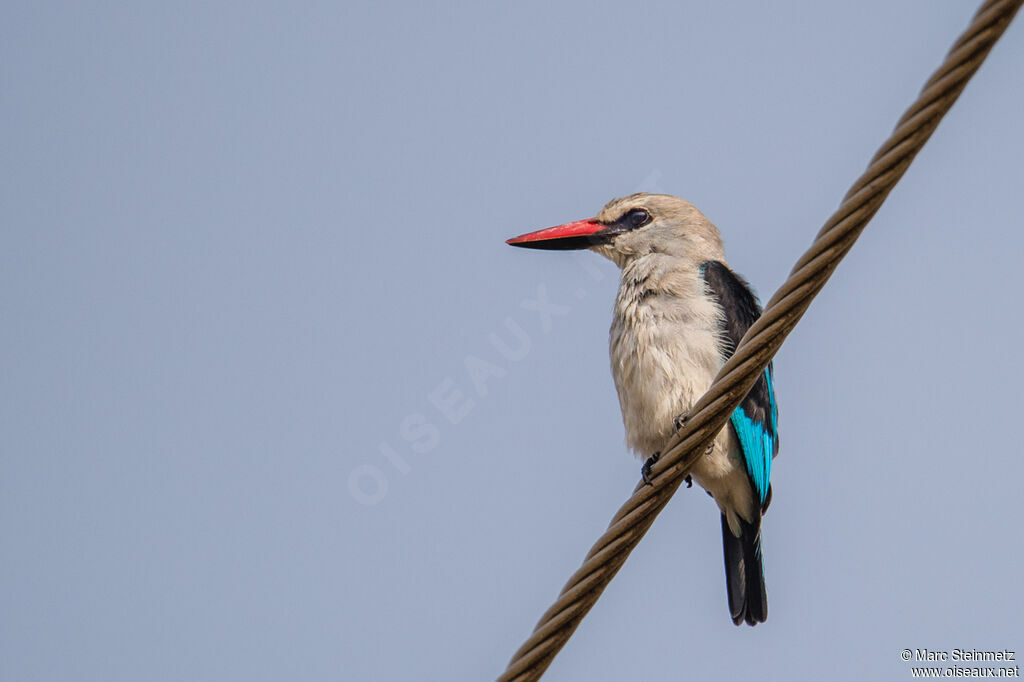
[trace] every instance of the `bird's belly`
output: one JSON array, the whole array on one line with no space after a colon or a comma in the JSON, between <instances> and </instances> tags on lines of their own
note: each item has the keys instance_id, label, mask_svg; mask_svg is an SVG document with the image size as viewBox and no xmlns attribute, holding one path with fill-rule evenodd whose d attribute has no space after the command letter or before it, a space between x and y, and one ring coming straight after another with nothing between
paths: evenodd
<instances>
[{"instance_id":1,"label":"bird's belly","mask_svg":"<svg viewBox=\"0 0 1024 682\"><path fill-rule=\"evenodd\" d=\"M755 513L755 503L739 444L732 431L731 427L727 424L716 438L713 449L702 456L696 463L691 472L695 481L713 497L737 534L739 529L731 515L734 511L749 522L753 520Z\"/></svg>"},{"instance_id":2,"label":"bird's belly","mask_svg":"<svg viewBox=\"0 0 1024 682\"><path fill-rule=\"evenodd\" d=\"M674 432L674 421L677 416L687 413L696 401L706 392L721 364L716 335L709 331L627 327L618 329L613 326L611 347L612 371L617 390L625 428L627 444L641 458L661 449Z\"/></svg>"},{"instance_id":3,"label":"bird's belly","mask_svg":"<svg viewBox=\"0 0 1024 682\"><path fill-rule=\"evenodd\" d=\"M628 445L638 457L644 458L662 449L674 434L674 418L688 412L709 387L722 363L717 333L708 330L698 329L618 327L613 326L611 350L612 368L621 407ZM691 473L698 484L710 493L729 518L733 509L746 518L753 512L753 501L738 442L727 424L716 438L713 449L698 460Z\"/></svg>"}]
</instances>

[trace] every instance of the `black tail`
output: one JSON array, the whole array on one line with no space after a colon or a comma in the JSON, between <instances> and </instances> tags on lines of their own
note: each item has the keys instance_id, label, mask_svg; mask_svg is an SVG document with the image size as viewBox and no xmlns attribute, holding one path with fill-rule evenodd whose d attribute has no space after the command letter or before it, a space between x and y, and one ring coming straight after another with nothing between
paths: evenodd
<instances>
[{"instance_id":1,"label":"black tail","mask_svg":"<svg viewBox=\"0 0 1024 682\"><path fill-rule=\"evenodd\" d=\"M730 530L725 515L721 520L729 608L733 622L738 625L744 622L752 626L767 619L767 604L764 580L759 527L740 520L741 530L741 537L734 536Z\"/></svg>"}]
</instances>

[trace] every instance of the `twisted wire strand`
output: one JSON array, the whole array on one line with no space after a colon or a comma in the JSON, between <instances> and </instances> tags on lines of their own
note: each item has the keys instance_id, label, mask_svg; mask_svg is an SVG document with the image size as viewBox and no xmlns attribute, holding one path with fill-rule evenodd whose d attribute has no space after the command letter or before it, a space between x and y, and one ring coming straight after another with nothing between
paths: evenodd
<instances>
[{"instance_id":1,"label":"twisted wire strand","mask_svg":"<svg viewBox=\"0 0 1024 682\"><path fill-rule=\"evenodd\" d=\"M895 129L875 155L783 283L768 303L761 317L746 333L730 359L726 362L706 394L692 407L690 419L666 447L653 469L650 486L638 484L633 494L614 516L607 530L593 546L579 569L572 575L554 604L545 612L531 636L514 655L498 682L525 682L539 679L670 499L690 469L712 441L859 236L1011 22L1024 0L988 0L981 5L969 26L951 48L944 62L926 83L917 99L900 118Z\"/></svg>"}]
</instances>

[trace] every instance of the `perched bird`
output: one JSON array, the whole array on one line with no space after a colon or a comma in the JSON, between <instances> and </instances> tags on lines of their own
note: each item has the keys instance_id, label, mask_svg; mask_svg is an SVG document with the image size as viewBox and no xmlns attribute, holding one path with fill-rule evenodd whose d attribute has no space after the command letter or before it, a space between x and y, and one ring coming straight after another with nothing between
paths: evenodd
<instances>
[{"instance_id":1,"label":"perched bird","mask_svg":"<svg viewBox=\"0 0 1024 682\"><path fill-rule=\"evenodd\" d=\"M590 249L614 261L622 271L610 334L611 365L625 427L627 445L639 456L647 458L642 471L645 481L659 453L734 350L740 339L762 312L748 284L727 266L721 236L715 226L689 202L670 195L639 193L609 202L596 217L509 238L508 245L540 249ZM720 508L729 608L734 623L754 625L767 619L767 608L761 547L761 520L771 501L770 470L779 445L772 365L768 366L709 449L692 468L691 477L710 494Z\"/></svg>"}]
</instances>

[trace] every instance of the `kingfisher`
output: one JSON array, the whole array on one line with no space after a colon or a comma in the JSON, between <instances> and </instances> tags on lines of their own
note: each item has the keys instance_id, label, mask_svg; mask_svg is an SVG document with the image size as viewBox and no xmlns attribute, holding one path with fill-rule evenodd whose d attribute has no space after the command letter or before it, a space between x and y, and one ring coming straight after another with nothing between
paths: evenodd
<instances>
[{"instance_id":1,"label":"kingfisher","mask_svg":"<svg viewBox=\"0 0 1024 682\"><path fill-rule=\"evenodd\" d=\"M694 403L704 394L745 333L761 314L760 304L748 283L727 265L720 231L693 204L672 195L640 193L609 201L596 217L536 231L506 240L509 245L546 250L590 249L612 260L622 270L610 332L611 368L619 399L628 447L645 461L640 472L646 482L661 449L681 427ZM686 479L689 486L694 480L714 499L720 511L729 612L734 624L756 625L768 618L761 541L762 520L772 498L770 479L772 461L779 451L778 414L773 384L774 369L770 363Z\"/></svg>"}]
</instances>

